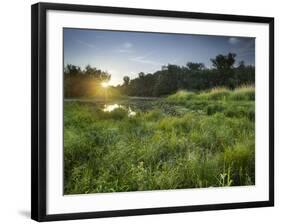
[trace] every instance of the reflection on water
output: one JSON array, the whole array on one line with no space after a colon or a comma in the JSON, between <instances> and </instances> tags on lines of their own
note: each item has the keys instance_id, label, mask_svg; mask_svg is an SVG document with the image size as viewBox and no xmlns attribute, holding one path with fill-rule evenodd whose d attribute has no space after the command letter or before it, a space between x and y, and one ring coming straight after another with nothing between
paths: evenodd
<instances>
[{"instance_id":1,"label":"reflection on water","mask_svg":"<svg viewBox=\"0 0 281 224\"><path fill-rule=\"evenodd\" d=\"M125 109L124 108L124 106L117 104L108 104L110 105L105 104L103 110L105 112L111 112L116 109L119 108Z\"/></svg>"},{"instance_id":2,"label":"reflection on water","mask_svg":"<svg viewBox=\"0 0 281 224\"><path fill-rule=\"evenodd\" d=\"M135 116L136 114L136 112L132 110L130 106L126 107L122 105L118 104L114 103L116 104L105 104L103 110L105 112L111 112L115 110L116 109L121 108L127 111L128 112L128 116Z\"/></svg>"},{"instance_id":3,"label":"reflection on water","mask_svg":"<svg viewBox=\"0 0 281 224\"><path fill-rule=\"evenodd\" d=\"M129 106L128 111L128 116L135 116L136 114L136 112L132 110L131 109Z\"/></svg>"}]
</instances>

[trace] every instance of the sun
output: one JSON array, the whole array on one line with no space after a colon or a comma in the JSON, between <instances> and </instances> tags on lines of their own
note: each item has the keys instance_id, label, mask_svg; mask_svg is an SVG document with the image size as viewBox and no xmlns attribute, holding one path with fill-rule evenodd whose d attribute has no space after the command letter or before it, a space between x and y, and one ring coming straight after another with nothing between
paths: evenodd
<instances>
[{"instance_id":1,"label":"sun","mask_svg":"<svg viewBox=\"0 0 281 224\"><path fill-rule=\"evenodd\" d=\"M108 88L109 86L110 85L106 82L102 82L101 85L103 88Z\"/></svg>"}]
</instances>

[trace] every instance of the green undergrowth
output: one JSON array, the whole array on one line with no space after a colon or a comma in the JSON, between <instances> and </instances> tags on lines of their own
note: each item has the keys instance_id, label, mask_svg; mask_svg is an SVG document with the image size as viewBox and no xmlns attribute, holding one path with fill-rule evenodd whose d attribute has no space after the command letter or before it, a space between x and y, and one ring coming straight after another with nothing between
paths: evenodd
<instances>
[{"instance_id":1,"label":"green undergrowth","mask_svg":"<svg viewBox=\"0 0 281 224\"><path fill-rule=\"evenodd\" d=\"M96 105L70 102L64 102L64 194L81 194L88 193L133 191L192 188L255 185L255 158L254 91L253 87L243 87L233 91L222 88L201 93L193 93L181 91L166 98L164 102L159 103L159 107L144 111L138 111L135 116L128 116L128 111L123 108L118 108L110 112L104 112ZM171 110L166 110L165 107L171 107Z\"/></svg>"}]
</instances>

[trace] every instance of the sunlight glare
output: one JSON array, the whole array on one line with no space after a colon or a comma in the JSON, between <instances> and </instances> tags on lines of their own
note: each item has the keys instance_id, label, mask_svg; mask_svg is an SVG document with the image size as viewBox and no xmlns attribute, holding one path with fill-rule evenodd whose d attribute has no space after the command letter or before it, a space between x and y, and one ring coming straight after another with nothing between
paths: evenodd
<instances>
[{"instance_id":1,"label":"sunlight glare","mask_svg":"<svg viewBox=\"0 0 281 224\"><path fill-rule=\"evenodd\" d=\"M102 82L101 85L103 88L108 88L109 86L110 85L106 82Z\"/></svg>"}]
</instances>

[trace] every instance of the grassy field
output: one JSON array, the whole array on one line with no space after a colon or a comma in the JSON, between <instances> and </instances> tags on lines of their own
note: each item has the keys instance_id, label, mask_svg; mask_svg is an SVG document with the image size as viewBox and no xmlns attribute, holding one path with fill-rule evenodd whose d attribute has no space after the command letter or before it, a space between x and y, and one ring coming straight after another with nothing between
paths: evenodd
<instances>
[{"instance_id":1,"label":"grassy field","mask_svg":"<svg viewBox=\"0 0 281 224\"><path fill-rule=\"evenodd\" d=\"M218 88L203 92L196 93L181 91L167 97L158 99L137 101L127 99L120 102L106 102L115 106L106 111L103 104L75 102L64 102L64 194L75 194L103 192L117 192L168 189L255 185L255 87L245 86L232 91L224 88Z\"/></svg>"}]
</instances>

